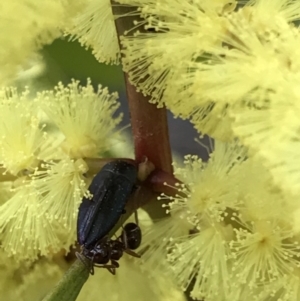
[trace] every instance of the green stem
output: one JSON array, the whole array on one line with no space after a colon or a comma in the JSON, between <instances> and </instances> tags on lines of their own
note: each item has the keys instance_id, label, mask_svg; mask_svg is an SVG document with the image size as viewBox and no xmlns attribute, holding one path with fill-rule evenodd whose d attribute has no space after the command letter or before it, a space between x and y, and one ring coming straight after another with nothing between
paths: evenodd
<instances>
[{"instance_id":1,"label":"green stem","mask_svg":"<svg viewBox=\"0 0 300 301\"><path fill-rule=\"evenodd\" d=\"M63 277L54 288L42 301L75 301L80 292L81 288L89 277L89 271L78 259L70 268Z\"/></svg>"}]
</instances>

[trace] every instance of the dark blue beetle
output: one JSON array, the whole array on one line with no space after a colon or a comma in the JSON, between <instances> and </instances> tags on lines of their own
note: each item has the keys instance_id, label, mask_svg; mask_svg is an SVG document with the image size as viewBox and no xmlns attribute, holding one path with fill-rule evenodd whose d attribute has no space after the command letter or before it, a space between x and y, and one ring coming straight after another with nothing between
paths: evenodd
<instances>
[{"instance_id":1,"label":"dark blue beetle","mask_svg":"<svg viewBox=\"0 0 300 301\"><path fill-rule=\"evenodd\" d=\"M123 160L117 160L106 164L94 178L89 188L92 198L88 198L84 197L79 209L77 224L77 238L78 242L82 247L82 254L77 254L78 258L82 260L81 256L86 257L92 261L92 267L95 263L104 264L115 257L117 261L123 255L114 255L119 251L122 253L134 245L134 239L141 240L138 236L140 232L136 231L132 225L131 228L124 229L123 233L128 234L129 247L127 247L127 238L113 240L108 238L108 234L116 224L124 211L127 202L136 184L138 171L136 165ZM118 267L118 264L113 264L114 268ZM139 256L132 252L134 256ZM93 273L93 267L90 272ZM107 264L105 267L110 268Z\"/></svg>"},{"instance_id":2,"label":"dark blue beetle","mask_svg":"<svg viewBox=\"0 0 300 301\"><path fill-rule=\"evenodd\" d=\"M137 168L134 164L121 160L117 160L106 164L94 178L89 188L90 193L94 196L91 199L84 197L80 206L79 209L77 224L77 237L78 243L88 249L93 248L99 240L109 233L109 232L115 225L124 211L125 206L136 184L137 178Z\"/></svg>"}]
</instances>

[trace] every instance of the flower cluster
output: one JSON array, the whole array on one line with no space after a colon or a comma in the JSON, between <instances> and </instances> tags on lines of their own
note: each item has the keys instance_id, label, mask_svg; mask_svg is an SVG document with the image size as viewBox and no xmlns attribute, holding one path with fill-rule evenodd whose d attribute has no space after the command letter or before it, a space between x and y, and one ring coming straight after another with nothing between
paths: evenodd
<instances>
[{"instance_id":1,"label":"flower cluster","mask_svg":"<svg viewBox=\"0 0 300 301\"><path fill-rule=\"evenodd\" d=\"M144 93L151 96L151 101L160 106L164 104L176 115L190 119L199 132L223 141L230 141L236 136L251 150L253 155L259 156L270 170L277 183L287 190L297 194L300 190L300 177L298 165L299 117L299 65L298 46L300 42L300 31L295 22L300 19L300 5L298 1L288 0L280 0L268 1L264 0L250 1L244 6L240 4L236 10L235 1L200 1L190 0L142 1L120 0L121 3L140 6L138 11L144 19L137 24L146 24L145 30L135 32L122 38L123 51L125 56L123 63L131 81Z\"/></svg>"},{"instance_id":2,"label":"flower cluster","mask_svg":"<svg viewBox=\"0 0 300 301\"><path fill-rule=\"evenodd\" d=\"M0 227L1 248L9 255L13 255L16 261L29 260L34 260L40 255L49 255L63 249L67 250L75 243L77 210L81 200L86 191L86 186L90 180L85 175L89 168L84 158L96 158L111 148L111 144L116 142L110 139L117 137L118 133L113 131L121 120L122 114L113 118L118 107L116 92L110 94L106 88L98 87L96 94L89 79L86 86L80 86L78 81L74 81L66 87L60 83L51 91L45 91L32 98L28 89L19 94L15 88L8 88L0 90L0 166L2 170L2 176L1 183L7 184L1 186Z\"/></svg>"},{"instance_id":3,"label":"flower cluster","mask_svg":"<svg viewBox=\"0 0 300 301\"><path fill-rule=\"evenodd\" d=\"M290 297L300 290L300 248L299 231L295 229L294 212L300 209L297 198L287 195L275 185L269 172L261 169L261 162L247 156L246 148L236 142L230 143L216 142L215 149L207 163L195 156L186 156L184 168L176 168L176 175L185 183L175 187L178 193L174 196L162 195L160 199L169 202L169 217L149 227L144 233L145 242L143 247L145 264L157 267L172 279L184 290L189 290L192 298L199 300L244 300L253 299L261 301L266 300L298 300Z\"/></svg>"},{"instance_id":4,"label":"flower cluster","mask_svg":"<svg viewBox=\"0 0 300 301\"><path fill-rule=\"evenodd\" d=\"M91 48L94 55L99 62L110 63L114 64L119 63L120 55L117 36L114 21L110 0L103 0L99 1L95 0L88 0L82 13L77 15L71 19L70 23L67 27L66 31L66 35L70 34L72 40L78 39L83 46Z\"/></svg>"},{"instance_id":5,"label":"flower cluster","mask_svg":"<svg viewBox=\"0 0 300 301\"><path fill-rule=\"evenodd\" d=\"M255 0L246 2L228 1L165 0L161 1L117 0L123 4L137 6L137 13L142 19L136 22L139 31L131 31L121 39L124 54L123 65L134 85L160 107L164 105L176 115L190 120L200 134L207 134L216 139L216 147L208 163L203 163L198 157L186 156L185 168L177 169L178 178L185 184L178 184L176 197L163 194L162 198L167 204L169 217L151 226L145 233L144 258L173 278L182 289L188 290L193 298L199 300L297 300L299 296L300 243L299 238L299 207L297 197L300 190L299 155L299 62L298 49L300 33L297 21L300 17L300 2L292 0Z\"/></svg>"},{"instance_id":6,"label":"flower cluster","mask_svg":"<svg viewBox=\"0 0 300 301\"><path fill-rule=\"evenodd\" d=\"M8 83L13 79L20 68L26 64L43 45L50 43L56 38L60 36L65 27L71 22L82 9L84 1L80 0L73 1L67 0L47 0L39 2L32 0L17 0L13 1L4 1L1 3L0 18L0 66L1 64L0 81L1 85Z\"/></svg>"},{"instance_id":7,"label":"flower cluster","mask_svg":"<svg viewBox=\"0 0 300 301\"><path fill-rule=\"evenodd\" d=\"M166 299L159 286L173 286L173 281L181 291L187 291L193 299L209 301L242 301L246 300L267 301L295 301L300 299L300 231L298 195L300 191L300 104L300 61L299 56L300 34L300 2L296 0L257 0L243 1L221 0L117 0L118 4L108 0L62 0L37 2L32 0L17 0L1 4L0 17L0 85L10 80L35 51L61 34L69 35L86 47L90 48L99 62L118 63L121 52L123 68L131 82L159 108L165 106L176 116L190 120L200 135L209 134L215 141L215 147L207 163L195 156L187 155L182 167L176 167L176 176L181 182L173 187L174 195L162 194L159 198L167 212L166 218L143 226L143 244L140 249L146 272L152 271L155 275L148 287L146 277L124 259L124 268L112 284L120 288L111 294L111 284L103 285L103 295L108 291L115 300L138 298L143 292L151 299ZM14 88L0 88L0 234L1 248L0 265L6 267L10 264L9 277L18 282L13 271L19 271L22 281L17 294L7 293L8 299L14 300L33 284L42 267L47 267L47 280L63 273L61 269L46 260L39 265L32 263L40 256L51 257L62 249L68 249L75 241L75 221L80 200L85 194L90 178L86 176L89 169L87 158L97 158L110 149L118 136L112 134L122 115L115 117L117 95L100 86L96 94L89 80L84 88L74 81L66 87L60 83L53 91L43 91L33 98L27 88L21 94ZM136 7L128 15L137 19L123 37L117 36L113 19L121 16L113 16L111 4ZM131 276L137 281L140 291L132 290ZM11 289L6 283L5 277L1 277L0 288ZM87 286L85 293L94 298L94 291ZM148 291L153 283L159 291ZM118 38L123 48L119 52Z\"/></svg>"}]
</instances>

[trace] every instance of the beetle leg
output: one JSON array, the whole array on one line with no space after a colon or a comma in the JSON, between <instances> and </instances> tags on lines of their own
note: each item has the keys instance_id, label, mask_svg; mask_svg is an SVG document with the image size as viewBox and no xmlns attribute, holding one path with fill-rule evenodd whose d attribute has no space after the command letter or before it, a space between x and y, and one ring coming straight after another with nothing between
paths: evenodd
<instances>
[{"instance_id":1,"label":"beetle leg","mask_svg":"<svg viewBox=\"0 0 300 301\"><path fill-rule=\"evenodd\" d=\"M78 260L80 260L86 267L89 271L91 275L94 275L94 268L93 261L88 260L90 261L89 262L90 264L87 263L87 261L88 259L83 255L80 253L76 252L75 254Z\"/></svg>"},{"instance_id":2,"label":"beetle leg","mask_svg":"<svg viewBox=\"0 0 300 301\"><path fill-rule=\"evenodd\" d=\"M141 258L141 255L138 254L130 249L125 249L124 252L134 257Z\"/></svg>"},{"instance_id":3,"label":"beetle leg","mask_svg":"<svg viewBox=\"0 0 300 301\"><path fill-rule=\"evenodd\" d=\"M93 275L94 275L94 260L95 254L94 254L91 261L90 274Z\"/></svg>"},{"instance_id":4,"label":"beetle leg","mask_svg":"<svg viewBox=\"0 0 300 301\"><path fill-rule=\"evenodd\" d=\"M119 267L119 263L117 261L113 260L111 260L112 265L116 268L118 268Z\"/></svg>"},{"instance_id":5,"label":"beetle leg","mask_svg":"<svg viewBox=\"0 0 300 301\"><path fill-rule=\"evenodd\" d=\"M101 268L105 268L106 269L111 273L114 275L115 275L115 270L116 266L114 265L99 265L95 264L95 267Z\"/></svg>"},{"instance_id":6,"label":"beetle leg","mask_svg":"<svg viewBox=\"0 0 300 301\"><path fill-rule=\"evenodd\" d=\"M138 213L136 209L134 212L135 222L138 226L139 225L138 220Z\"/></svg>"},{"instance_id":7,"label":"beetle leg","mask_svg":"<svg viewBox=\"0 0 300 301\"><path fill-rule=\"evenodd\" d=\"M113 260L111 260L111 265L99 265L95 264L96 267L102 268L106 268L111 274L115 275L116 273L116 268L120 267L119 266L119 263L117 261Z\"/></svg>"},{"instance_id":8,"label":"beetle leg","mask_svg":"<svg viewBox=\"0 0 300 301\"><path fill-rule=\"evenodd\" d=\"M114 268L108 268L108 271L113 275L117 274L116 273L116 269Z\"/></svg>"},{"instance_id":9,"label":"beetle leg","mask_svg":"<svg viewBox=\"0 0 300 301\"><path fill-rule=\"evenodd\" d=\"M115 268L116 266L112 264L108 265L109 264L94 264L95 267L100 268L108 268L106 269L111 268Z\"/></svg>"},{"instance_id":10,"label":"beetle leg","mask_svg":"<svg viewBox=\"0 0 300 301\"><path fill-rule=\"evenodd\" d=\"M121 238L122 243L123 241L124 247L125 250L128 249L128 245L126 232L123 227L122 225L123 230L120 238Z\"/></svg>"},{"instance_id":11,"label":"beetle leg","mask_svg":"<svg viewBox=\"0 0 300 301\"><path fill-rule=\"evenodd\" d=\"M90 273L92 275L94 275L94 264L91 264Z\"/></svg>"}]
</instances>

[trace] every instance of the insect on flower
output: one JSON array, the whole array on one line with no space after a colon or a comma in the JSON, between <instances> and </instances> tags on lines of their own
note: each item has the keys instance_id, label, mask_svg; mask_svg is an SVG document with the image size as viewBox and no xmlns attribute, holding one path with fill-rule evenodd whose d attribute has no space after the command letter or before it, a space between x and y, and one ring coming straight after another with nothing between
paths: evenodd
<instances>
[{"instance_id":1,"label":"insect on flower","mask_svg":"<svg viewBox=\"0 0 300 301\"><path fill-rule=\"evenodd\" d=\"M135 247L135 243L141 240L141 235L140 230L135 230L135 226L125 226L121 236L115 240L108 238L108 234L118 221L124 211L125 206L134 188L137 181L137 168L135 164L122 160L117 160L106 164L94 178L89 188L89 192L92 194L92 198L84 197L79 209L77 224L77 239L82 248L82 253L76 255L81 261L83 256L91 260L93 264L105 264L112 260L115 262L111 266L105 265L114 274L114 269L119 266L114 260L119 260L125 250L129 250L131 246ZM90 273L93 274L93 266ZM127 246L127 240L129 244L129 249ZM126 237L128 234L128 241Z\"/></svg>"}]
</instances>

